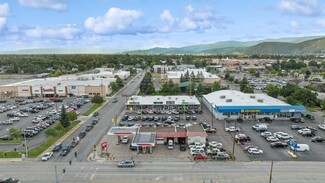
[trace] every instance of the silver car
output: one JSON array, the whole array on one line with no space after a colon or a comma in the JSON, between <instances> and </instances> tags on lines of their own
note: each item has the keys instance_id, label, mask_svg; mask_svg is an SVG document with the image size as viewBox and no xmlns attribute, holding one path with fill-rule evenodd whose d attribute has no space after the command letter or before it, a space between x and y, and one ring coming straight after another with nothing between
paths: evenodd
<instances>
[{"instance_id":1,"label":"silver car","mask_svg":"<svg viewBox=\"0 0 325 183\"><path fill-rule=\"evenodd\" d=\"M124 160L119 162L117 165L119 168L126 167L134 167L135 165L134 161L129 159L128 160Z\"/></svg>"}]
</instances>

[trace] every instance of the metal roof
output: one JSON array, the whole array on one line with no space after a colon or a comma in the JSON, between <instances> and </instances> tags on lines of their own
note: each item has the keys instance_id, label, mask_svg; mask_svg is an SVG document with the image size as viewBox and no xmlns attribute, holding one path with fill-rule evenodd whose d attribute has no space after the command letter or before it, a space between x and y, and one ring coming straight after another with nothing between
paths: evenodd
<instances>
[{"instance_id":1,"label":"metal roof","mask_svg":"<svg viewBox=\"0 0 325 183\"><path fill-rule=\"evenodd\" d=\"M200 103L196 97L194 96L132 96L128 99L127 104L128 105L200 105Z\"/></svg>"}]
</instances>

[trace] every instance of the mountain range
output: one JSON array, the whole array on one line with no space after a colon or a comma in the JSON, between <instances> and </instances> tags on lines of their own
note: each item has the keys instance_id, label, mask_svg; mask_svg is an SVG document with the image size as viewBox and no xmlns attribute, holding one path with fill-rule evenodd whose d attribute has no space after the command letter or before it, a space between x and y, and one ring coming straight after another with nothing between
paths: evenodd
<instances>
[{"instance_id":1,"label":"mountain range","mask_svg":"<svg viewBox=\"0 0 325 183\"><path fill-rule=\"evenodd\" d=\"M315 36L311 37L299 37L289 38L271 39L267 39L255 41L226 41L218 42L210 44L203 44L180 47L163 48L159 47L149 49L139 50L114 50L102 48L70 48L66 49L62 48L40 49L28 49L4 52L0 52L0 54L127 54L125 53L132 54L241 54L276 54L295 55L318 54L325 54L325 36Z\"/></svg>"},{"instance_id":2,"label":"mountain range","mask_svg":"<svg viewBox=\"0 0 325 183\"><path fill-rule=\"evenodd\" d=\"M325 54L325 37L317 36L319 37L308 37L290 38L274 39L270 39L255 41L248 41L244 42L236 41L231 41L219 42L211 44L205 44L189 46L177 48L155 48L144 50L139 50L127 51L123 53L136 54L235 54L239 53L246 54L283 54L292 55L315 54Z\"/></svg>"}]
</instances>

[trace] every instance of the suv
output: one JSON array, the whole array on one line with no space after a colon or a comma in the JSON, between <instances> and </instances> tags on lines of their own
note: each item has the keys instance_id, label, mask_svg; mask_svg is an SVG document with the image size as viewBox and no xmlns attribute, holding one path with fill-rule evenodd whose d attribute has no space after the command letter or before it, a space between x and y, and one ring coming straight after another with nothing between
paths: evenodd
<instances>
[{"instance_id":1,"label":"suv","mask_svg":"<svg viewBox=\"0 0 325 183\"><path fill-rule=\"evenodd\" d=\"M310 114L306 114L305 117L311 120L315 120L315 117L314 116Z\"/></svg>"},{"instance_id":2,"label":"suv","mask_svg":"<svg viewBox=\"0 0 325 183\"><path fill-rule=\"evenodd\" d=\"M92 115L95 117L99 115L99 114L100 113L96 112Z\"/></svg>"},{"instance_id":3,"label":"suv","mask_svg":"<svg viewBox=\"0 0 325 183\"><path fill-rule=\"evenodd\" d=\"M58 143L58 145L57 143L53 149L53 152L57 152L62 148L62 144L60 143Z\"/></svg>"},{"instance_id":4,"label":"suv","mask_svg":"<svg viewBox=\"0 0 325 183\"><path fill-rule=\"evenodd\" d=\"M118 102L117 98L115 98L111 101L114 103Z\"/></svg>"},{"instance_id":5,"label":"suv","mask_svg":"<svg viewBox=\"0 0 325 183\"><path fill-rule=\"evenodd\" d=\"M122 140L122 144L127 144L129 139L128 136L123 136Z\"/></svg>"},{"instance_id":6,"label":"suv","mask_svg":"<svg viewBox=\"0 0 325 183\"><path fill-rule=\"evenodd\" d=\"M241 142L246 142L251 140L249 136L247 136L244 134L237 134L239 135L235 135L235 140Z\"/></svg>"},{"instance_id":7,"label":"suv","mask_svg":"<svg viewBox=\"0 0 325 183\"><path fill-rule=\"evenodd\" d=\"M217 153L217 154L212 156L211 158L215 160L227 160L231 157L225 152L221 152Z\"/></svg>"}]
</instances>

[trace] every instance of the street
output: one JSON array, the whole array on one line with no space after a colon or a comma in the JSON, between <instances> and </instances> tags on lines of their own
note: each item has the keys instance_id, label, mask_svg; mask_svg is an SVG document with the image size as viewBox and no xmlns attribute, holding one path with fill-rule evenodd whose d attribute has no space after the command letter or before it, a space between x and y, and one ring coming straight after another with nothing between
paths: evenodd
<instances>
[{"instance_id":1,"label":"street","mask_svg":"<svg viewBox=\"0 0 325 183\"><path fill-rule=\"evenodd\" d=\"M269 182L271 162L203 162L136 162L135 168L116 168L116 162L99 163L91 162L75 162L70 165L66 162L62 162L58 164L58 178L62 178L60 182L64 183L71 182L94 182L92 183L108 182L112 183L117 182L137 182L141 183L150 182L195 182L199 183L206 182L221 183L225 182L232 183L265 183ZM325 162L274 162L272 178L272 183L278 183L283 182L290 183L305 182L322 183L325 179L324 170L325 172ZM23 182L31 182L35 183L40 182L55 182L54 163L34 162L24 163L26 162L10 162L6 163L1 163L0 170L0 179L6 177L13 177L17 178ZM62 169L66 168L66 172L63 176Z\"/></svg>"},{"instance_id":2,"label":"street","mask_svg":"<svg viewBox=\"0 0 325 183\"><path fill-rule=\"evenodd\" d=\"M135 94L139 87L142 77L139 79L134 79L134 82L129 82L129 85L125 86L116 96L118 102L112 104L112 100L99 111L99 117L100 119L97 125L89 132L87 134L84 138L80 140L79 144L73 149L71 151L67 156L61 158L60 161L68 161L74 159L74 152L78 153L77 161L88 161L87 159L89 155L93 150L93 145L98 143L102 138L108 131L112 125L115 125L110 121L114 118L124 109L126 101L126 97L122 97L122 95L131 95ZM76 137L84 129L86 125L92 121L93 117L88 117L88 120L77 130L64 141L62 145L68 145L72 141L73 137ZM59 153L56 153L55 157L49 160L51 161L55 161L59 160Z\"/></svg>"}]
</instances>

